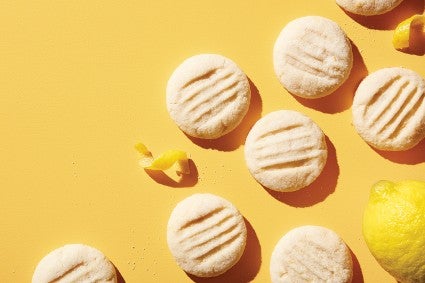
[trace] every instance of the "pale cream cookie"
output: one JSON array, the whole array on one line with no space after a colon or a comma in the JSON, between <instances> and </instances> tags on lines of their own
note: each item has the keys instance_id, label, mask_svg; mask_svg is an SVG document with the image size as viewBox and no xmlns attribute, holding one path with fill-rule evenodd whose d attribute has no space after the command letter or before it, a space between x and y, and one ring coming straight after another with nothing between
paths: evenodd
<instances>
[{"instance_id":1,"label":"pale cream cookie","mask_svg":"<svg viewBox=\"0 0 425 283\"><path fill-rule=\"evenodd\" d=\"M74 282L89 283L101 282L116 283L117 279L115 268L111 262L107 259L103 253L92 247L81 244L69 244L54 250L48 254L40 261L35 270L32 279L32 283L48 283L52 282L63 283L72 283Z\"/></svg>"},{"instance_id":2,"label":"pale cream cookie","mask_svg":"<svg viewBox=\"0 0 425 283\"><path fill-rule=\"evenodd\" d=\"M410 149L419 143L425 136L425 80L418 74L411 70L399 67L385 68L372 73L363 80L356 91L352 108L354 126L361 137L372 146L378 149L392 151L397 151Z\"/></svg>"},{"instance_id":3,"label":"pale cream cookie","mask_svg":"<svg viewBox=\"0 0 425 283\"><path fill-rule=\"evenodd\" d=\"M403 0L336 0L336 2L340 7L349 12L360 15L369 16L383 14L390 11L399 5Z\"/></svg>"},{"instance_id":4,"label":"pale cream cookie","mask_svg":"<svg viewBox=\"0 0 425 283\"><path fill-rule=\"evenodd\" d=\"M275 247L271 257L270 269L271 279L272 283L305 283L309 282L324 283L332 282L343 283L348 283L352 281L353 271L353 267L351 255L349 249L344 242L336 233L329 229L319 226L301 226L290 231L282 237Z\"/></svg>"},{"instance_id":5,"label":"pale cream cookie","mask_svg":"<svg viewBox=\"0 0 425 283\"><path fill-rule=\"evenodd\" d=\"M201 54L186 59L173 73L168 82L166 92L166 103L168 111L171 117L181 130L187 134L194 137L206 139L213 139L218 138L230 132L238 126L247 112L250 104L251 93L248 79L241 69L231 60L220 55L212 54Z\"/></svg>"},{"instance_id":6,"label":"pale cream cookie","mask_svg":"<svg viewBox=\"0 0 425 283\"><path fill-rule=\"evenodd\" d=\"M310 118L298 112L289 110L280 110L268 114L259 120L250 131L247 137L245 145L245 158L247 166L250 172L257 181L264 186L273 190L286 192L298 190L311 184L320 174L326 164L327 156L327 148L324 134L317 124L313 122Z\"/></svg>"},{"instance_id":7,"label":"pale cream cookie","mask_svg":"<svg viewBox=\"0 0 425 283\"><path fill-rule=\"evenodd\" d=\"M238 262L244 251L246 243L247 232L243 216L239 212L233 204L223 198L210 194L194 194L177 204L172 212L168 222L167 235L167 240L169 248L177 263L184 271L199 277L212 277L217 276L225 272Z\"/></svg>"},{"instance_id":8,"label":"pale cream cookie","mask_svg":"<svg viewBox=\"0 0 425 283\"><path fill-rule=\"evenodd\" d=\"M349 75L353 64L353 57L351 44L344 31L333 21L323 17L317 16L307 16L290 21L283 29L275 42L273 54L273 60L275 72L282 85L291 93L298 96L306 98L318 98L328 95L332 93L345 82Z\"/></svg>"}]
</instances>

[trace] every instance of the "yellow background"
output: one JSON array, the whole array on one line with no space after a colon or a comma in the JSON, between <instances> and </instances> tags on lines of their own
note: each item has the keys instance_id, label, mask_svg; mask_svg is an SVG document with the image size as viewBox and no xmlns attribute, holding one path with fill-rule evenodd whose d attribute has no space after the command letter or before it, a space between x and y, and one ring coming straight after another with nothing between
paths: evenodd
<instances>
[{"instance_id":1,"label":"yellow background","mask_svg":"<svg viewBox=\"0 0 425 283\"><path fill-rule=\"evenodd\" d=\"M396 52L391 46L392 30L400 20L424 10L423 0L407 0L397 9L387 15L369 18L346 15L332 0L260 1L146 1L82 1L2 0L0 4L0 180L0 282L30 282L35 265L48 252L67 243L84 243L98 248L112 260L126 282L270 282L268 270L272 249L281 236L290 229L305 224L323 225L336 231L346 242L355 256L355 282L395 282L377 263L369 252L361 235L361 219L371 185L378 180L425 179L425 142L406 153L384 153L373 150L356 133L351 123L351 103L355 87L366 74L383 67L406 66L425 76L425 57ZM253 84L253 102L247 117L236 131L217 141L209 142L191 139L182 133L168 116L165 105L165 85L172 71L186 58L199 53L219 53L232 59L246 72ZM277 109L293 109L305 113L318 123L328 137L329 158L323 174L309 189L290 194L275 194L267 191L254 181L244 164L243 144L248 130L259 117ZM196 192L210 192L226 198L235 204L250 224L247 250L240 263L224 276L210 280L192 279L176 266L166 245L166 226L169 214L178 201ZM330 97L312 101L297 99L287 93L275 77L272 64L272 48L277 35L288 21L304 15L322 15L338 22L353 42L355 60L353 72L347 83ZM142 140L156 155L171 147L188 151L197 170L179 186L158 174L149 176L138 165L139 156L133 145Z\"/></svg>"}]
</instances>

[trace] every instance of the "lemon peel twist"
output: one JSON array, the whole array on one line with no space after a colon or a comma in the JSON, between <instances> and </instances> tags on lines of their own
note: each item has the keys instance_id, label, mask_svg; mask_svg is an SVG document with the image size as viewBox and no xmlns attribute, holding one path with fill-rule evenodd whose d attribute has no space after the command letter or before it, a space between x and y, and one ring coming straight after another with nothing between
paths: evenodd
<instances>
[{"instance_id":1,"label":"lemon peel twist","mask_svg":"<svg viewBox=\"0 0 425 283\"><path fill-rule=\"evenodd\" d=\"M425 23L425 15L415 15L403 21L397 26L393 35L393 44L394 48L398 50L402 50L406 49L410 47L410 40L413 34L420 34L423 38L425 35L425 29L424 31Z\"/></svg>"},{"instance_id":2,"label":"lemon peel twist","mask_svg":"<svg viewBox=\"0 0 425 283\"><path fill-rule=\"evenodd\" d=\"M154 158L152 154L148 149L143 143L137 143L134 148L140 153L142 157L138 163L145 169L149 170L164 171L173 167L174 167L178 175L185 174L190 174L189 161L186 152L179 150L168 150L164 152L160 155L158 157Z\"/></svg>"}]
</instances>

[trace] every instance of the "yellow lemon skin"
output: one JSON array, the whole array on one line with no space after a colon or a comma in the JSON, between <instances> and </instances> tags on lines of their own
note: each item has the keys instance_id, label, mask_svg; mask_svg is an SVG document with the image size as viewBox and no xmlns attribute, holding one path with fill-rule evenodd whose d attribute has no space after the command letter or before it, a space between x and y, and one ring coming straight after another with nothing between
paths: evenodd
<instances>
[{"instance_id":1,"label":"yellow lemon skin","mask_svg":"<svg viewBox=\"0 0 425 283\"><path fill-rule=\"evenodd\" d=\"M163 171L169 169L175 165L178 175L183 174L190 174L190 170L189 166L188 159L186 152L179 150L168 150L156 158L153 158L152 154L143 143L139 143L135 145L135 149L142 155L142 157L139 163L143 168L151 170Z\"/></svg>"},{"instance_id":2,"label":"yellow lemon skin","mask_svg":"<svg viewBox=\"0 0 425 283\"><path fill-rule=\"evenodd\" d=\"M368 247L373 255L382 267L400 282L407 283L421 283L425 282L425 182L407 180L396 183L388 181L381 181L375 184L371 189L369 201L364 213L363 222L363 234Z\"/></svg>"},{"instance_id":3,"label":"yellow lemon skin","mask_svg":"<svg viewBox=\"0 0 425 283\"><path fill-rule=\"evenodd\" d=\"M410 47L414 47L416 40L416 44L423 44L423 39L425 35L425 15L413 15L413 16L401 22L396 28L393 35L393 45L395 49L400 50L409 49Z\"/></svg>"}]
</instances>

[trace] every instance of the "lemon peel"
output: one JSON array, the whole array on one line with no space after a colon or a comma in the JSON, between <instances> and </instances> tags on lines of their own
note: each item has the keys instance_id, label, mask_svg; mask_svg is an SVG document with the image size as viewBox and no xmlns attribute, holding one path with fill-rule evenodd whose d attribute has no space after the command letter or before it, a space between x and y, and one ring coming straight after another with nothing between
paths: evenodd
<instances>
[{"instance_id":1,"label":"lemon peel","mask_svg":"<svg viewBox=\"0 0 425 283\"><path fill-rule=\"evenodd\" d=\"M425 22L425 15L415 15L401 22L396 28L393 37L393 45L395 49L400 50L406 49L410 47L410 40L413 34L422 33L422 36L425 36L425 32L424 28Z\"/></svg>"},{"instance_id":2,"label":"lemon peel","mask_svg":"<svg viewBox=\"0 0 425 283\"><path fill-rule=\"evenodd\" d=\"M417 181L408 180L395 183L388 181L381 181L372 186L368 204L365 210L363 218L363 233L367 246L380 265L400 282L407 283L414 283L425 282L425 182Z\"/></svg>"},{"instance_id":3,"label":"lemon peel","mask_svg":"<svg viewBox=\"0 0 425 283\"><path fill-rule=\"evenodd\" d=\"M139 162L139 163L144 169L160 171L164 171L174 167L178 175L185 174L190 174L190 171L188 159L186 152L179 150L168 150L163 153L157 157L155 159L152 154L148 149L143 143L139 143L135 145L135 149L140 153L142 157Z\"/></svg>"}]
</instances>

